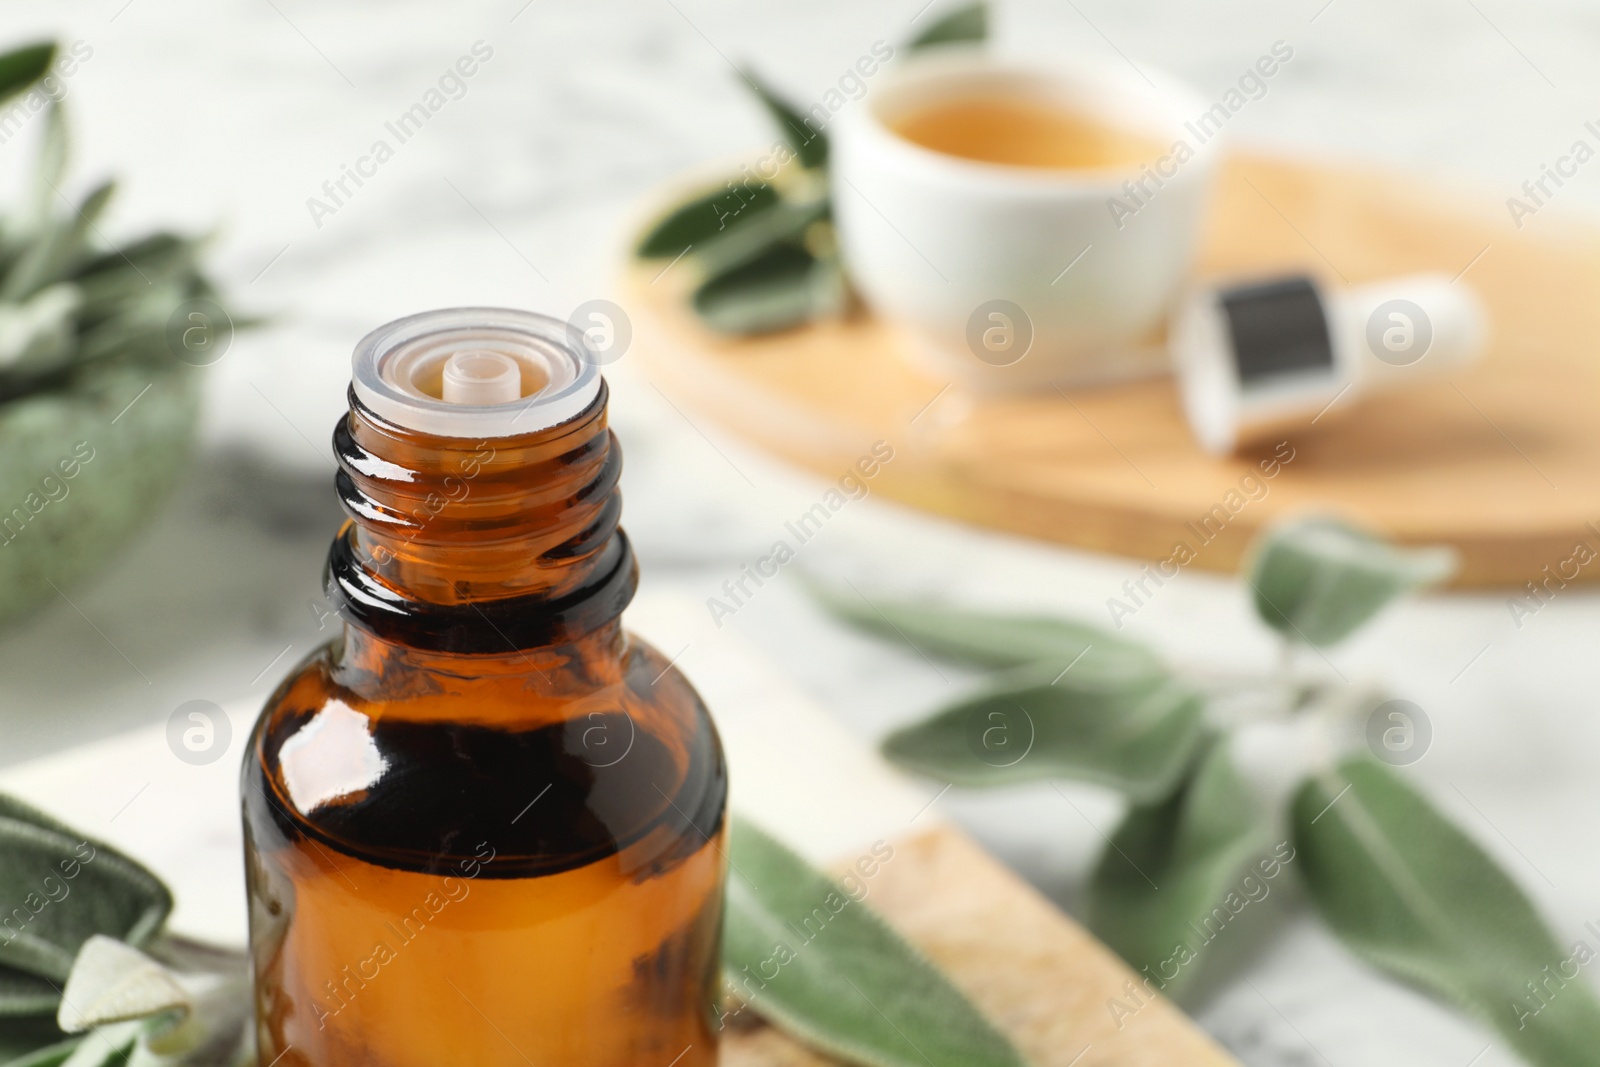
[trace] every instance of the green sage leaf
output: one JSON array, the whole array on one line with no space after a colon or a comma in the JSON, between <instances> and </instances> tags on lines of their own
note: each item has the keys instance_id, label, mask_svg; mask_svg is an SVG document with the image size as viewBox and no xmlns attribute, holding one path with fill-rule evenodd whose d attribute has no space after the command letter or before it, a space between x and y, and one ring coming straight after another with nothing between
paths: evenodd
<instances>
[{"instance_id":1,"label":"green sage leaf","mask_svg":"<svg viewBox=\"0 0 1600 1067\"><path fill-rule=\"evenodd\" d=\"M1206 950L1247 907L1264 899L1287 859L1294 857L1286 841L1278 853L1264 857L1269 825L1255 797L1234 767L1225 736L1210 739L1179 791L1155 805L1132 807L1111 838L1090 881L1088 911L1090 928L1169 998L1182 999L1209 957Z\"/></svg>"},{"instance_id":2,"label":"green sage leaf","mask_svg":"<svg viewBox=\"0 0 1600 1067\"><path fill-rule=\"evenodd\" d=\"M908 50L915 51L932 46L945 44L982 42L988 38L988 5L981 0L952 10L935 21L907 45Z\"/></svg>"},{"instance_id":3,"label":"green sage leaf","mask_svg":"<svg viewBox=\"0 0 1600 1067\"><path fill-rule=\"evenodd\" d=\"M69 153L69 144L65 113L61 105L53 100L45 109L45 128L36 164L28 217L33 227L41 226L53 215L53 208L66 172Z\"/></svg>"},{"instance_id":4,"label":"green sage leaf","mask_svg":"<svg viewBox=\"0 0 1600 1067\"><path fill-rule=\"evenodd\" d=\"M52 280L51 267L65 260L78 239L77 234L81 229L76 219L57 215L44 222L37 237L8 272L0 289L0 302L11 303L23 299Z\"/></svg>"},{"instance_id":5,"label":"green sage leaf","mask_svg":"<svg viewBox=\"0 0 1600 1067\"><path fill-rule=\"evenodd\" d=\"M1600 1004L1579 969L1600 947L1583 941L1567 949L1558 944L1518 886L1481 849L1392 771L1367 757L1356 757L1304 783L1294 799L1292 811L1299 870L1322 917L1352 951L1386 972L1452 1002L1494 1026L1525 1059L1539 1067L1579 1067L1600 1064Z\"/></svg>"},{"instance_id":6,"label":"green sage leaf","mask_svg":"<svg viewBox=\"0 0 1600 1067\"><path fill-rule=\"evenodd\" d=\"M830 203L825 198L801 203L781 201L775 209L766 211L702 246L694 256L695 262L707 277L735 272L781 246L792 245L807 247L807 231L813 224L828 219Z\"/></svg>"},{"instance_id":7,"label":"green sage leaf","mask_svg":"<svg viewBox=\"0 0 1600 1067\"><path fill-rule=\"evenodd\" d=\"M673 258L746 224L779 204L778 193L768 184L748 183L736 188L724 188L698 196L680 205L657 222L639 242L635 253L642 258Z\"/></svg>"},{"instance_id":8,"label":"green sage leaf","mask_svg":"<svg viewBox=\"0 0 1600 1067\"><path fill-rule=\"evenodd\" d=\"M86 292L91 300L100 298L95 286L114 277L120 283L148 286L153 282L178 276L190 276L198 273L198 259L203 241L163 231L150 234L114 249L100 253L81 263L73 272L72 277Z\"/></svg>"},{"instance_id":9,"label":"green sage leaf","mask_svg":"<svg viewBox=\"0 0 1600 1067\"><path fill-rule=\"evenodd\" d=\"M75 830L48 814L8 794L0 792L0 818L19 819L64 835L75 835Z\"/></svg>"},{"instance_id":10,"label":"green sage leaf","mask_svg":"<svg viewBox=\"0 0 1600 1067\"><path fill-rule=\"evenodd\" d=\"M65 981L81 946L93 935L102 934L140 946L160 931L172 906L171 894L157 878L138 864L102 843L81 835L15 799L0 794L0 852L7 860L0 868L0 899L8 909L0 915L0 964L59 983Z\"/></svg>"},{"instance_id":11,"label":"green sage leaf","mask_svg":"<svg viewBox=\"0 0 1600 1067\"><path fill-rule=\"evenodd\" d=\"M81 294L73 284L62 282L40 289L24 300L11 303L0 301L0 371L7 375L47 373L71 361L76 339L74 318L81 305Z\"/></svg>"},{"instance_id":12,"label":"green sage leaf","mask_svg":"<svg viewBox=\"0 0 1600 1067\"><path fill-rule=\"evenodd\" d=\"M44 978L8 967L0 967L0 1023L14 1018L44 1016L53 1017L60 1000L59 989Z\"/></svg>"},{"instance_id":13,"label":"green sage leaf","mask_svg":"<svg viewBox=\"0 0 1600 1067\"><path fill-rule=\"evenodd\" d=\"M874 1067L926 1067L929 1063L984 1067L1022 1067L1025 1061L1004 1036L922 956L849 891L809 867L802 859L751 823L736 817L732 822L723 952L725 983L763 1017L811 1047L844 1060Z\"/></svg>"},{"instance_id":14,"label":"green sage leaf","mask_svg":"<svg viewBox=\"0 0 1600 1067\"><path fill-rule=\"evenodd\" d=\"M0 1036L0 1067L59 1067L67 1062L82 1041L82 1036L60 1040L58 1032L52 1027L51 1035L42 1036L36 1040L20 1034L14 1036L9 1033Z\"/></svg>"},{"instance_id":15,"label":"green sage leaf","mask_svg":"<svg viewBox=\"0 0 1600 1067\"><path fill-rule=\"evenodd\" d=\"M1204 737L1203 704L1199 694L1158 671L1140 676L1077 675L1077 667L1060 673L1053 665L1022 669L1003 678L999 686L952 705L920 723L892 732L881 746L886 757L903 768L961 786L987 786L1050 778L1070 778L1112 787L1137 804L1155 803L1173 793Z\"/></svg>"},{"instance_id":16,"label":"green sage leaf","mask_svg":"<svg viewBox=\"0 0 1600 1067\"><path fill-rule=\"evenodd\" d=\"M1056 617L999 615L972 611L929 600L867 599L854 590L814 581L809 584L812 594L828 611L844 621L889 640L911 645L919 654L983 667L1004 668L1035 664L1057 664L1059 669L1075 663L1072 670L1122 676L1145 676L1161 670L1159 661L1149 649L1100 627Z\"/></svg>"},{"instance_id":17,"label":"green sage leaf","mask_svg":"<svg viewBox=\"0 0 1600 1067\"><path fill-rule=\"evenodd\" d=\"M1256 610L1265 623L1292 639L1318 647L1337 642L1355 630L1392 600L1409 591L1443 580L1455 570L1455 554L1446 548L1400 549L1336 519L1316 517L1291 521L1268 530L1255 547L1249 580L1254 590Z\"/></svg>"},{"instance_id":18,"label":"green sage leaf","mask_svg":"<svg viewBox=\"0 0 1600 1067\"><path fill-rule=\"evenodd\" d=\"M45 75L55 58L56 46L55 42L44 42L14 49L0 55L0 103L25 90Z\"/></svg>"},{"instance_id":19,"label":"green sage leaf","mask_svg":"<svg viewBox=\"0 0 1600 1067\"><path fill-rule=\"evenodd\" d=\"M735 335L757 334L790 328L836 310L841 304L843 283L836 264L819 259L797 242L775 244L750 260L706 279L694 293L693 306L700 318L715 331Z\"/></svg>"},{"instance_id":20,"label":"green sage leaf","mask_svg":"<svg viewBox=\"0 0 1600 1067\"><path fill-rule=\"evenodd\" d=\"M45 225L42 232L7 275L0 289L0 301L9 302L23 299L58 280L76 263L88 258L88 242L95 229L95 222L103 212L115 189L115 183L108 181L94 189L77 209L53 216Z\"/></svg>"},{"instance_id":21,"label":"green sage leaf","mask_svg":"<svg viewBox=\"0 0 1600 1067\"><path fill-rule=\"evenodd\" d=\"M85 1036L72 1051L67 1059L60 1061L62 1067L126 1067L134 1062L149 1063L149 1059L139 1056L139 1040L143 1027L142 1023L123 1023L101 1028ZM41 1050L40 1055L51 1053L52 1049ZM178 1067L169 1063L160 1067Z\"/></svg>"},{"instance_id":22,"label":"green sage leaf","mask_svg":"<svg viewBox=\"0 0 1600 1067\"><path fill-rule=\"evenodd\" d=\"M175 972L115 938L96 935L87 939L78 955L64 990L57 1023L68 1033L84 1032L97 1027L169 1013L187 1013L193 1009L194 996Z\"/></svg>"},{"instance_id":23,"label":"green sage leaf","mask_svg":"<svg viewBox=\"0 0 1600 1067\"><path fill-rule=\"evenodd\" d=\"M826 166L829 155L829 142L821 127L814 129L808 124L805 117L750 71L741 71L741 78L760 100L778 126L781 134L795 153L802 166L808 169L816 169Z\"/></svg>"},{"instance_id":24,"label":"green sage leaf","mask_svg":"<svg viewBox=\"0 0 1600 1067\"><path fill-rule=\"evenodd\" d=\"M57 1022L66 1032L111 1035L120 1027L130 1027L138 1044L136 1062L154 1067L164 1064L174 1067L243 1067L249 1046L251 1004L247 966L242 954L208 948L187 942L161 943L163 955L175 947L178 955L200 960L200 970L178 970L113 938L96 935L84 943L65 986ZM105 1043L92 1036L88 1039L105 1052Z\"/></svg>"}]
</instances>

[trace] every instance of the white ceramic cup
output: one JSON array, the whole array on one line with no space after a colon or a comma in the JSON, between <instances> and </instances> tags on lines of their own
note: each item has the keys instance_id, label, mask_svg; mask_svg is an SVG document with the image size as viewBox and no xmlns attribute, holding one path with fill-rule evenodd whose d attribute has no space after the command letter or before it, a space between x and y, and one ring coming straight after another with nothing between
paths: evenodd
<instances>
[{"instance_id":1,"label":"white ceramic cup","mask_svg":"<svg viewBox=\"0 0 1600 1067\"><path fill-rule=\"evenodd\" d=\"M847 270L872 309L909 329L913 356L933 372L981 392L1110 381L1166 369L1161 329L1191 265L1218 157L1218 137L1193 124L1208 105L1180 84L1157 74L1086 60L1006 60L976 50L952 49L917 57L899 66L837 124L831 163L834 211ZM976 161L936 152L904 139L890 128L899 117L942 101L1000 95L1053 103L1170 147L1145 163L1102 169L1047 170Z\"/></svg>"}]
</instances>

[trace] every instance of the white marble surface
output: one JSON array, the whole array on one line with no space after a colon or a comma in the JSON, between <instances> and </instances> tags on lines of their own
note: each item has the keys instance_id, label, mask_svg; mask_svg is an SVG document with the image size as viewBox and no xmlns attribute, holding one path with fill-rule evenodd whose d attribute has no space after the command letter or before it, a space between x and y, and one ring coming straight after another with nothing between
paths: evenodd
<instances>
[{"instance_id":1,"label":"white marble surface","mask_svg":"<svg viewBox=\"0 0 1600 1067\"><path fill-rule=\"evenodd\" d=\"M732 86L730 63L753 62L800 100L818 95L876 39L903 40L924 1L534 0L312 4L306 0L108 0L10 6L8 36L33 31L88 41L95 54L70 81L80 187L108 170L125 177L112 227L129 232L163 219L217 230L218 264L242 305L275 317L212 368L206 441L193 475L174 502L109 572L0 638L0 763L12 763L166 717L183 700L258 701L289 662L326 637L314 612L322 554L337 520L324 442L341 409L351 343L370 326L422 307L500 302L562 313L608 292L619 241L638 196L679 169L766 141L762 116ZM1000 46L1062 55L1078 51L1164 67L1217 95L1277 39L1292 43L1296 57L1233 122L1238 137L1310 153L1383 161L1474 186L1501 201L1600 117L1600 12L1578 0L1230 1L1196 3L1018 0L1000 4ZM1496 596L1445 596L1405 605L1331 657L1346 676L1381 678L1432 716L1437 738L1412 774L1516 875L1567 939L1600 914L1596 761L1600 746L1590 663L1600 628L1600 601L1569 592L1518 631ZM820 493L823 486L684 419L624 359L612 369L615 423L628 455L626 520L650 585L704 599ZM1247 959L1247 978L1212 989L1198 1017L1249 1065L1514 1063L1488 1034L1355 964L1299 913ZM1062 551L957 527L869 499L846 508L803 553L803 566L897 590L1098 616L1136 562ZM757 644L864 740L924 711L968 681L832 627L788 580L770 584L727 624ZM1071 790L1077 811L1047 788L943 797L937 803L1069 910L1117 806L1092 790ZM1134 618L1132 627L1175 659L1250 668L1273 653L1233 582L1187 573ZM495 53L453 102L318 229L304 203L479 39ZM1563 216L1600 205L1600 167L1582 172L1528 225L1561 227ZM0 190L22 166L20 139L0 147Z\"/></svg>"}]
</instances>

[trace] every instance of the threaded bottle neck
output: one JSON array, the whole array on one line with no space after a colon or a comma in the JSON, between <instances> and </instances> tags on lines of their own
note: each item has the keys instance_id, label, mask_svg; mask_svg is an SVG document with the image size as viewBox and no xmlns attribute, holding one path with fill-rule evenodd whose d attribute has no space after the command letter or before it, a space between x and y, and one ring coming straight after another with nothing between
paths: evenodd
<instances>
[{"instance_id":1,"label":"threaded bottle neck","mask_svg":"<svg viewBox=\"0 0 1600 1067\"><path fill-rule=\"evenodd\" d=\"M327 591L347 620L385 640L432 651L499 653L573 640L614 620L632 596L637 574L632 552L619 525L621 452L606 422L607 391L602 383L592 404L570 420L531 433L480 439L438 436L406 428L382 418L351 392L349 413L334 429L338 495L351 520L335 541L329 560Z\"/></svg>"}]
</instances>

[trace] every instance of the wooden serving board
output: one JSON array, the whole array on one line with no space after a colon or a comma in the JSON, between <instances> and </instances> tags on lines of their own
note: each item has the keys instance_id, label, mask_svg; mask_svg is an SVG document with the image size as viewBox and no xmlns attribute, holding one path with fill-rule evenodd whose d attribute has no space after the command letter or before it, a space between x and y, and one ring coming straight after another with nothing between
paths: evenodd
<instances>
[{"instance_id":1,"label":"wooden serving board","mask_svg":"<svg viewBox=\"0 0 1600 1067\"><path fill-rule=\"evenodd\" d=\"M1484 361L1450 380L1340 405L1324 419L1285 432L1295 455L1262 498L1243 505L1207 544L1186 525L1212 511L1271 450L1221 460L1202 453L1189 436L1170 379L1006 398L973 399L901 358L906 338L868 314L755 339L723 338L702 329L684 304L689 270L647 265L629 276L635 347L662 390L739 436L834 480L881 438L896 454L874 479L873 489L901 502L959 519L1085 548L1152 560L1167 559L1181 540L1196 550L1195 567L1232 572L1260 527L1285 513L1314 509L1342 514L1404 543L1450 543L1462 554L1458 585L1521 585L1572 557L1579 540L1600 549L1600 227L1558 215L1552 206L1514 228L1503 201L1437 188L1409 176L1247 156L1231 161L1220 176L1199 266L1205 277L1307 269L1337 286L1425 270L1460 276L1480 294L1490 315L1491 347ZM1600 580L1597 566L1579 569L1577 581Z\"/></svg>"}]
</instances>

